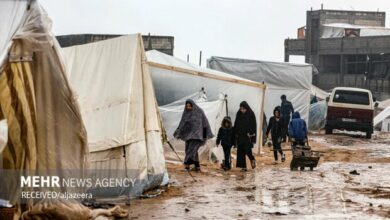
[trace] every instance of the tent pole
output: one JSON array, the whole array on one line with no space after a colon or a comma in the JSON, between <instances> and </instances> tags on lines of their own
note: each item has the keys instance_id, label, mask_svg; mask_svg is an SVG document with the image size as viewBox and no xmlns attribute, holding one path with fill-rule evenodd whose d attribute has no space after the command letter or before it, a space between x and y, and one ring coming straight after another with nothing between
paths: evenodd
<instances>
[{"instance_id":1,"label":"tent pole","mask_svg":"<svg viewBox=\"0 0 390 220\"><path fill-rule=\"evenodd\" d=\"M228 105L227 94L225 94L225 101L224 99L225 102L226 116L230 117L229 116Z\"/></svg>"},{"instance_id":2,"label":"tent pole","mask_svg":"<svg viewBox=\"0 0 390 220\"><path fill-rule=\"evenodd\" d=\"M259 142L258 155L261 156L263 148L263 133L264 115L264 101L266 89L266 86L263 81L263 85L265 86L262 91L261 104L260 112L260 116L259 123L260 121L259 129L260 127L259 134L260 134L258 138Z\"/></svg>"}]
</instances>

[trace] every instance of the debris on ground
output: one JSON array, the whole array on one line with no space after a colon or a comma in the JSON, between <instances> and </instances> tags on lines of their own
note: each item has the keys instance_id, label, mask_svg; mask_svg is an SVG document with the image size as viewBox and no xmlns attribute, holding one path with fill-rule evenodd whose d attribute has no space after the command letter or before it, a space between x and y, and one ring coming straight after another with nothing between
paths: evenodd
<instances>
[{"instance_id":1,"label":"debris on ground","mask_svg":"<svg viewBox=\"0 0 390 220\"><path fill-rule=\"evenodd\" d=\"M356 171L358 170L355 170L348 172L352 175L359 175L361 174Z\"/></svg>"}]
</instances>

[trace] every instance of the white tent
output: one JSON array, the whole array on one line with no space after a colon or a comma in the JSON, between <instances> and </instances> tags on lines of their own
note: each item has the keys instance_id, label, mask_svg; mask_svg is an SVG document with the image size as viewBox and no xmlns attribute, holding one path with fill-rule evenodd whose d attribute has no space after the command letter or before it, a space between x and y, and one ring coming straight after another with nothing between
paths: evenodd
<instances>
[{"instance_id":1,"label":"white tent","mask_svg":"<svg viewBox=\"0 0 390 220\"><path fill-rule=\"evenodd\" d=\"M302 117L307 121L308 120L310 105L310 98L312 86L312 82L313 66L308 64L297 64L261 61L238 59L233 58L215 57L211 57L208 61L208 65L210 68L228 73L248 79L258 82L264 82L267 86L267 91L265 99L265 112L268 118L272 116L273 110L276 106L280 106L281 102L280 97L284 94L286 95L288 100L291 101L295 110L300 112Z\"/></svg>"},{"instance_id":2,"label":"white tent","mask_svg":"<svg viewBox=\"0 0 390 220\"><path fill-rule=\"evenodd\" d=\"M263 104L266 85L228 74L222 72L200 67L171 56L155 51L147 51L147 57L154 86L158 102L160 106L173 102L182 98L198 92L203 88L206 92L209 101L216 101L222 96L226 96L228 113L234 122L236 113L239 107L240 102L247 101L255 113L257 119L258 129L258 139L257 143L262 143L262 137L263 109ZM163 123L166 127L167 122ZM171 129L167 128L168 132Z\"/></svg>"},{"instance_id":3,"label":"white tent","mask_svg":"<svg viewBox=\"0 0 390 220\"><path fill-rule=\"evenodd\" d=\"M110 197L113 193L121 196L129 190L131 195L137 195L147 189L160 185L166 172L162 143L162 133L161 124L152 84L141 38L139 34L130 35L83 45L64 48L63 52L71 86L75 90L82 113L82 117L87 129L92 169L96 169L93 175L98 177L100 176L124 178L137 178L138 185L133 187L114 192L111 188Z\"/></svg>"}]
</instances>

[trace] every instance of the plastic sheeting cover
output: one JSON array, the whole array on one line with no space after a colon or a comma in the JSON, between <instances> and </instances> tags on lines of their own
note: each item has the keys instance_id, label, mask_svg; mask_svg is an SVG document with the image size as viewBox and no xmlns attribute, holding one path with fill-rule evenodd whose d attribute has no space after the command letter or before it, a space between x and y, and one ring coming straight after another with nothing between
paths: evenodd
<instances>
[{"instance_id":1,"label":"plastic sheeting cover","mask_svg":"<svg viewBox=\"0 0 390 220\"><path fill-rule=\"evenodd\" d=\"M34 172L43 171L49 171L63 178L72 176L71 170L83 170L87 165L87 157L88 151L86 139L86 134L79 110L67 80L59 50L58 44L51 32L51 20L45 10L34 0L29 1L0 1L0 25L1 29L0 44L0 65L0 105L4 114L1 115L7 120L9 132L7 145L2 155L4 169L20 171L24 169L31 171L30 175L34 175ZM19 179L7 178L1 185L0 189L11 193L9 200L14 204L18 203L21 188L16 185ZM80 189L64 187L60 190L67 190L71 193ZM45 187L36 190L46 191Z\"/></svg>"},{"instance_id":2,"label":"plastic sheeting cover","mask_svg":"<svg viewBox=\"0 0 390 220\"><path fill-rule=\"evenodd\" d=\"M300 112L302 117L307 121L308 120L310 105L310 98L312 83L313 66L308 64L296 64L286 63L270 62L250 60L219 57L211 57L208 61L208 65L210 68L228 73L248 79L258 82L265 82L267 88L264 107L267 118L271 117L273 113L273 109L281 104L280 96L284 94L286 95L288 100L292 102L295 110Z\"/></svg>"},{"instance_id":3,"label":"plastic sheeting cover","mask_svg":"<svg viewBox=\"0 0 390 220\"><path fill-rule=\"evenodd\" d=\"M388 99L383 101L377 102L379 103L378 108L380 109L384 109L390 106L390 99Z\"/></svg>"},{"instance_id":4,"label":"plastic sheeting cover","mask_svg":"<svg viewBox=\"0 0 390 220\"><path fill-rule=\"evenodd\" d=\"M330 96L330 93L327 92L313 85L311 87L311 94L312 96L316 96L318 98L322 100L325 100L326 98L326 97Z\"/></svg>"},{"instance_id":5,"label":"plastic sheeting cover","mask_svg":"<svg viewBox=\"0 0 390 220\"><path fill-rule=\"evenodd\" d=\"M327 112L327 102L324 100L316 103L314 103L310 105L309 122L309 130L317 130L321 129L325 127Z\"/></svg>"},{"instance_id":6,"label":"plastic sheeting cover","mask_svg":"<svg viewBox=\"0 0 390 220\"><path fill-rule=\"evenodd\" d=\"M162 68L150 65L150 70L154 87L156 92L156 97L160 106L162 106L178 100L184 97L199 92L203 87L207 94L208 100L218 100L221 94L227 95L228 111L229 116L234 120L237 112L239 108L239 104L243 101L247 101L255 113L259 129L258 130L258 135L260 135L260 117L262 105L262 100L264 89L262 88L239 83L225 81L217 79L205 77L200 75L193 75L175 70L175 67L179 67L190 71L207 73L214 76L223 77L231 79L244 81L252 84L261 85L253 81L229 74L213 70L207 68L203 68L171 56L162 53L157 51L149 51L146 53L149 62L151 62L167 66L168 68Z\"/></svg>"},{"instance_id":7,"label":"plastic sheeting cover","mask_svg":"<svg viewBox=\"0 0 390 220\"><path fill-rule=\"evenodd\" d=\"M6 145L8 138L8 130L7 121L5 120L1 120L0 123L0 155L4 149L4 148Z\"/></svg>"},{"instance_id":8,"label":"plastic sheeting cover","mask_svg":"<svg viewBox=\"0 0 390 220\"><path fill-rule=\"evenodd\" d=\"M159 107L165 130L166 130L167 137L181 158L184 159L184 141L174 139L173 134L178 126L179 125L184 108L185 102L188 99L193 99L197 104L204 112L209 121L210 126L214 135L216 136L221 123L223 118L226 114L225 102L222 96L219 100L212 101L208 101L203 92L199 92L182 98L172 103ZM202 159L210 159L210 155L211 151L215 146L215 137L208 141L205 146L201 147L199 150L199 157ZM165 145L165 157L168 162L180 162L174 152L170 149L168 145ZM216 156L220 161L221 159L220 155Z\"/></svg>"},{"instance_id":9,"label":"plastic sheeting cover","mask_svg":"<svg viewBox=\"0 0 390 220\"><path fill-rule=\"evenodd\" d=\"M390 118L390 106L388 107L382 111L376 116L374 118L374 126L376 126L382 122L384 120L388 118Z\"/></svg>"},{"instance_id":10,"label":"plastic sheeting cover","mask_svg":"<svg viewBox=\"0 0 390 220\"><path fill-rule=\"evenodd\" d=\"M390 30L389 28L370 26L366 26L356 25L344 23L332 23L330 24L325 24L323 25L321 37L324 38L336 38L345 37L345 29L359 29L360 31L360 36L383 36L390 35Z\"/></svg>"},{"instance_id":11,"label":"plastic sheeting cover","mask_svg":"<svg viewBox=\"0 0 390 220\"><path fill-rule=\"evenodd\" d=\"M20 23L21 23L26 10L27 9L28 1L17 0L13 1L1 1L0 16L0 28L1 32L0 39L0 67L4 63L8 50L12 43L12 39L15 35L18 30Z\"/></svg>"}]
</instances>

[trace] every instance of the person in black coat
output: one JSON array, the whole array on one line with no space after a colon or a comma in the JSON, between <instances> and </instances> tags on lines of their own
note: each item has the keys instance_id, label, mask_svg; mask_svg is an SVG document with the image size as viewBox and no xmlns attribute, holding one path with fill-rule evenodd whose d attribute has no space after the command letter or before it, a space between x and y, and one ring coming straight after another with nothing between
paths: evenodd
<instances>
[{"instance_id":1,"label":"person in black coat","mask_svg":"<svg viewBox=\"0 0 390 220\"><path fill-rule=\"evenodd\" d=\"M232 124L230 117L225 117L222 121L221 126L219 129L216 142L216 143L218 147L221 143L224 153L224 160L222 165L224 170L230 170L231 168L231 149L234 144L234 134Z\"/></svg>"},{"instance_id":2,"label":"person in black coat","mask_svg":"<svg viewBox=\"0 0 390 220\"><path fill-rule=\"evenodd\" d=\"M256 118L254 113L250 107L247 102L244 101L240 103L240 108L237 113L234 125L234 131L237 149L237 167L242 168L242 172L247 170L246 161L246 155L250 159L252 168L253 170L256 166L256 162L255 158L252 153L253 144L256 142L257 127Z\"/></svg>"},{"instance_id":3,"label":"person in black coat","mask_svg":"<svg viewBox=\"0 0 390 220\"><path fill-rule=\"evenodd\" d=\"M271 136L274 154L274 158L275 160L274 164L277 164L278 158L278 152L280 153L282 158L282 162L286 161L285 160L285 155L282 150L281 147L283 131L283 123L281 117L281 111L279 106L275 107L273 114L275 115L270 118L266 133L267 138L269 134L271 131Z\"/></svg>"},{"instance_id":4,"label":"person in black coat","mask_svg":"<svg viewBox=\"0 0 390 220\"><path fill-rule=\"evenodd\" d=\"M294 113L294 109L292 104L289 100L288 102L286 95L282 95L281 98L281 102L280 111L282 122L283 127L282 128L282 142L286 142L287 140L288 130L288 126L291 118L291 114Z\"/></svg>"}]
</instances>

